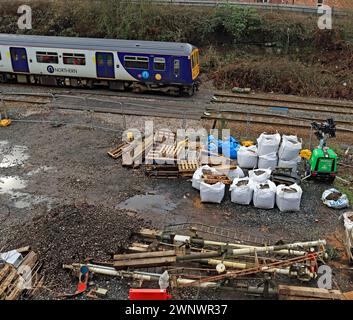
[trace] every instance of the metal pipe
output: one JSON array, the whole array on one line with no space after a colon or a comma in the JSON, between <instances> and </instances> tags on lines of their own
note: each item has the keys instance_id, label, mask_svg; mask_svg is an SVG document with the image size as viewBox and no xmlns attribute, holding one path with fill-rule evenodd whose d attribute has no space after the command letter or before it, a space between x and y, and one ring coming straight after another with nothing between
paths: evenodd
<instances>
[{"instance_id":1,"label":"metal pipe","mask_svg":"<svg viewBox=\"0 0 353 320\"><path fill-rule=\"evenodd\" d=\"M97 274L113 276L119 277L123 277L141 280L148 281L158 281L161 275L161 274L142 272L138 272L118 271L111 267L97 265L89 264L83 264L75 263L71 265L63 265L64 269L74 270L78 271L82 266L88 267L89 271ZM199 284L195 282L195 286L200 287L219 287L220 285L215 282L205 282ZM196 281L192 279L177 278L176 281L177 286L191 283Z\"/></svg>"},{"instance_id":2,"label":"metal pipe","mask_svg":"<svg viewBox=\"0 0 353 320\"><path fill-rule=\"evenodd\" d=\"M274 251L291 249L308 248L322 245L326 245L326 241L324 240L317 240L319 241L299 242L295 243L276 246L260 247L246 248L229 250L229 253L235 256L254 253L263 252L274 252Z\"/></svg>"},{"instance_id":3,"label":"metal pipe","mask_svg":"<svg viewBox=\"0 0 353 320\"><path fill-rule=\"evenodd\" d=\"M180 240L179 239L183 239L184 243L187 241L192 244L195 244L203 246L215 246L219 247L238 248L248 248L261 249L265 247L263 247L253 246L240 244L232 243L220 242L201 239L198 239L186 236L175 236L179 238L178 239L179 242ZM293 250L289 248L285 249L279 250L277 250L273 253L279 254L292 255L297 256L301 256L306 254L306 252L304 251ZM170 240L170 235L163 235L163 240ZM259 252L261 251L256 251Z\"/></svg>"},{"instance_id":4,"label":"metal pipe","mask_svg":"<svg viewBox=\"0 0 353 320\"><path fill-rule=\"evenodd\" d=\"M240 262L225 261L214 259L209 259L207 260L202 260L201 262L207 263L209 265L214 265L223 264L225 267L239 269L246 269L254 267L254 264L250 265L246 263ZM290 272L289 268L274 268L267 270L267 272L276 273L284 275L289 275ZM296 275L296 272L291 274Z\"/></svg>"}]
</instances>

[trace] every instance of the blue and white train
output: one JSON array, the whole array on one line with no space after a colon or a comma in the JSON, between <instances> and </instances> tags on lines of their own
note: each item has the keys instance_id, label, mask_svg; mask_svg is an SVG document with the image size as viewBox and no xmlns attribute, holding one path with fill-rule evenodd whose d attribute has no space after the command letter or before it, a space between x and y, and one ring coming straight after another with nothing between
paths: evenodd
<instances>
[{"instance_id":1,"label":"blue and white train","mask_svg":"<svg viewBox=\"0 0 353 320\"><path fill-rule=\"evenodd\" d=\"M199 64L199 50L190 44L166 42L104 39L44 36L0 34L0 81L7 82L27 83L53 86L86 87L90 88L101 85L106 86L113 90L125 90L131 87L134 92L142 92L152 90L156 90L175 95L184 94L193 95L198 86L198 81L200 69Z\"/></svg>"}]
</instances>

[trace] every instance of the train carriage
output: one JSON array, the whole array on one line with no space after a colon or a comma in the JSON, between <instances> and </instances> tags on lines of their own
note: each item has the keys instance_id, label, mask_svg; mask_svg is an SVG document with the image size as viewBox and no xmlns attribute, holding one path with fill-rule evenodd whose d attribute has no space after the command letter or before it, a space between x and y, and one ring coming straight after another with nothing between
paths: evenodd
<instances>
[{"instance_id":1,"label":"train carriage","mask_svg":"<svg viewBox=\"0 0 353 320\"><path fill-rule=\"evenodd\" d=\"M160 42L154 41L118 40L85 38L0 34L0 81L5 82L12 82L59 86L84 87L92 87L100 85L105 85L114 90L124 90L131 87L135 92L151 90L156 90L175 95L186 93L192 95L198 87L198 79L200 70L199 63L199 52L197 48L187 43Z\"/></svg>"}]
</instances>

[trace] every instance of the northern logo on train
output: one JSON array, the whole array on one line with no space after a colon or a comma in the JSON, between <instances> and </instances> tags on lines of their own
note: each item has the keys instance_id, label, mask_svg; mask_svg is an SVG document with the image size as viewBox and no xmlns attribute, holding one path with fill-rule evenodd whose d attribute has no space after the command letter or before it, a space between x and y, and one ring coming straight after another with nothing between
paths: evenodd
<instances>
[{"instance_id":1,"label":"northern logo on train","mask_svg":"<svg viewBox=\"0 0 353 320\"><path fill-rule=\"evenodd\" d=\"M47 71L50 73L54 73L55 70L53 66L49 65L47 68Z\"/></svg>"}]
</instances>

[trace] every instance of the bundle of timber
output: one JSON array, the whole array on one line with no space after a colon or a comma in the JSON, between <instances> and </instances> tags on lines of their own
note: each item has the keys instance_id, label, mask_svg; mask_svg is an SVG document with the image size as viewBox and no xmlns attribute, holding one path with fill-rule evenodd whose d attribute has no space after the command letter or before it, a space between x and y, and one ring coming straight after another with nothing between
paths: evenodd
<instances>
[{"instance_id":1,"label":"bundle of timber","mask_svg":"<svg viewBox=\"0 0 353 320\"><path fill-rule=\"evenodd\" d=\"M24 294L32 297L36 296L38 289L44 284L44 277L40 275L41 264L39 261L37 253L30 251L30 247L25 247L14 250L6 252L0 254L0 300L17 300Z\"/></svg>"}]
</instances>

